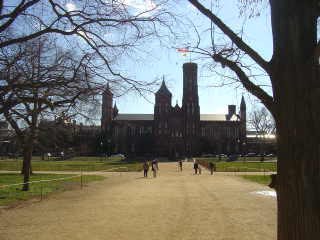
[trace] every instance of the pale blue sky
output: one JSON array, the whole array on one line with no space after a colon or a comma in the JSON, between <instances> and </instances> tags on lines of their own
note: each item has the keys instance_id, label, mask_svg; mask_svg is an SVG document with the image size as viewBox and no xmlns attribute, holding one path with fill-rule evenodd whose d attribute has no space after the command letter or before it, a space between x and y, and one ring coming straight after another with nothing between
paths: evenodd
<instances>
[{"instance_id":1,"label":"pale blue sky","mask_svg":"<svg viewBox=\"0 0 320 240\"><path fill-rule=\"evenodd\" d=\"M172 43L172 49L165 47L161 47L158 42L154 42L142 46L149 51L148 57L137 60L126 60L124 66L130 76L144 81L162 77L164 75L169 89L172 93L172 106L178 101L181 107L182 93L182 67L183 63L189 61L189 56L184 57L173 48L178 47L179 43ZM261 17L247 20L243 26L244 19L239 17L239 11L235 4L236 0L227 0L220 4L221 6L215 8L219 15L232 29L239 31L244 25L244 32L243 39L248 43L266 59L269 60L272 54L272 39L270 23L270 16L267 10L262 11ZM254 98L248 94L241 88L235 88L236 85L226 87L209 87L219 82L219 76L206 76L211 75L204 67L205 61L199 60L195 60L196 56L192 55L190 59L198 64L198 78L200 107L201 113L226 113L228 104L236 104L238 112L241 97L244 93L249 111ZM116 99L117 105L119 109L119 113L153 113L154 94L147 95L149 102L137 94L131 93ZM176 7L176 13L187 13L188 17L199 27L202 39L206 40L210 34L209 32L203 33L201 29L210 28L210 23L204 16L199 13L185 0L182 4L180 0ZM189 42L193 43L193 39L183 39L180 44L185 46ZM268 78L261 78L260 81L268 82ZM267 87L266 91L271 91Z\"/></svg>"},{"instance_id":2,"label":"pale blue sky","mask_svg":"<svg viewBox=\"0 0 320 240\"><path fill-rule=\"evenodd\" d=\"M153 41L147 41L139 47L142 52L137 51L128 58L118 58L117 69L121 73L134 79L145 81L151 81L165 77L167 85L172 94L172 105L176 105L176 100L181 107L182 95L182 67L183 63L189 61L191 56L184 57L174 49L188 45L194 46L196 40L195 33L189 24L180 24L172 26L175 32L180 35L184 34L184 38L174 41L169 41L166 39L160 39L165 42L161 44L157 40ZM243 39L249 44L267 60L271 57L272 41L271 37L270 16L266 7L261 12L261 16L256 18L250 19L244 22L244 18L239 16L239 10L237 6L240 0L228 0L222 1L216 0L212 0L214 12L225 21L225 23L238 33L243 26ZM212 87L220 83L221 77L208 72L205 67L206 61L200 60L197 55L192 54L191 60L198 63L198 83L200 107L201 113L226 113L228 104L236 104L238 112L242 94L244 94L249 111L254 98L243 89L235 85L220 87ZM209 42L210 32L203 32L210 27L210 21L196 10L188 1L182 0L171 0L171 7L169 10L176 14L177 18L181 21L189 22L192 21L197 28L203 42L203 46L209 46ZM115 99L120 113L153 113L154 94L146 94L147 100L136 93L130 93ZM148 7L152 6L154 0L122 0L136 11L145 11ZM74 4L73 0L63 0L63 1L70 10L77 8ZM216 43L223 36L216 29ZM268 78L263 77L258 80L268 84ZM206 3L208 8L210 8L210 1L201 1ZM115 38L114 34L111 31L110 36ZM217 70L222 70L218 65ZM270 88L265 89L270 92Z\"/></svg>"}]
</instances>

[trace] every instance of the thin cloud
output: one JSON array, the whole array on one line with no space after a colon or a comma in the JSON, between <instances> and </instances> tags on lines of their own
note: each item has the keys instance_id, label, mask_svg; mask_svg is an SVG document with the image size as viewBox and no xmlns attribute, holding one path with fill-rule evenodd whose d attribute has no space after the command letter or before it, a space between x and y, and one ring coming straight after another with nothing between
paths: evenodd
<instances>
[{"instance_id":1,"label":"thin cloud","mask_svg":"<svg viewBox=\"0 0 320 240\"><path fill-rule=\"evenodd\" d=\"M75 11L77 9L75 4L73 2L69 2L65 4L65 6L68 12L69 11L70 12L71 11Z\"/></svg>"},{"instance_id":2,"label":"thin cloud","mask_svg":"<svg viewBox=\"0 0 320 240\"><path fill-rule=\"evenodd\" d=\"M157 4L152 0L123 0L123 4L133 8L137 10L137 11L142 13L145 12L152 11L158 8Z\"/></svg>"}]
</instances>

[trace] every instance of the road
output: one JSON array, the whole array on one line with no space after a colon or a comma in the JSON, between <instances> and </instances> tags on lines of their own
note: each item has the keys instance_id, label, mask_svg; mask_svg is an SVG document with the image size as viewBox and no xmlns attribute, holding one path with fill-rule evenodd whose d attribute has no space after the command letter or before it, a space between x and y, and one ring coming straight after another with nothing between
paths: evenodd
<instances>
[{"instance_id":1,"label":"road","mask_svg":"<svg viewBox=\"0 0 320 240\"><path fill-rule=\"evenodd\" d=\"M184 163L184 172L178 172L176 163L159 163L160 172L157 178L142 178L143 173L126 173L111 175L107 173L107 179L100 182L95 182L84 188L52 195L43 201L32 201L14 208L0 210L0 239L9 240L15 239L34 240L78 240L82 239L99 240L105 239L126 240L180 239L249 240L269 240L276 239L276 198L255 194L254 191L269 190L268 188L232 175L219 174L212 176L205 170L202 175L193 175L191 163Z\"/></svg>"}]
</instances>

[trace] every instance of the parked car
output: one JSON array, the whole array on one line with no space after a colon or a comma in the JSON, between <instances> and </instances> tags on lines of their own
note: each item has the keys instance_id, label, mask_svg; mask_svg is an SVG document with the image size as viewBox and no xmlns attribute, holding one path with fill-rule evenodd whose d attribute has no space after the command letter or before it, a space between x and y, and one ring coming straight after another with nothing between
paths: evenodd
<instances>
[{"instance_id":1,"label":"parked car","mask_svg":"<svg viewBox=\"0 0 320 240\"><path fill-rule=\"evenodd\" d=\"M247 152L246 157L252 157L257 156L257 153L251 152L249 153L248 154Z\"/></svg>"},{"instance_id":2,"label":"parked car","mask_svg":"<svg viewBox=\"0 0 320 240\"><path fill-rule=\"evenodd\" d=\"M116 157L125 158L125 155L120 153L116 154L111 155L111 157Z\"/></svg>"},{"instance_id":3,"label":"parked car","mask_svg":"<svg viewBox=\"0 0 320 240\"><path fill-rule=\"evenodd\" d=\"M215 157L217 155L211 154L203 154L202 157Z\"/></svg>"},{"instance_id":4,"label":"parked car","mask_svg":"<svg viewBox=\"0 0 320 240\"><path fill-rule=\"evenodd\" d=\"M217 156L222 157L229 157L225 154L220 154Z\"/></svg>"},{"instance_id":5,"label":"parked car","mask_svg":"<svg viewBox=\"0 0 320 240\"><path fill-rule=\"evenodd\" d=\"M229 154L227 161L237 161L239 156L238 154L231 154L230 156Z\"/></svg>"},{"instance_id":6,"label":"parked car","mask_svg":"<svg viewBox=\"0 0 320 240\"><path fill-rule=\"evenodd\" d=\"M272 154L266 154L266 157L275 157L275 155L271 153Z\"/></svg>"}]
</instances>

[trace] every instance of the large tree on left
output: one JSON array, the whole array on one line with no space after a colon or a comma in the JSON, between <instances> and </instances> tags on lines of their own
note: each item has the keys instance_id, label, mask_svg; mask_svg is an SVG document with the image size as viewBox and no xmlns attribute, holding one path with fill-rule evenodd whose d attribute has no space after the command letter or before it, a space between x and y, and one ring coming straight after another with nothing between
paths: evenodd
<instances>
[{"instance_id":1,"label":"large tree on left","mask_svg":"<svg viewBox=\"0 0 320 240\"><path fill-rule=\"evenodd\" d=\"M0 55L0 71L1 75L0 84L0 109L6 119L14 130L22 148L23 156L23 165L24 183L23 190L29 190L29 185L28 185L31 167L31 161L34 145L37 139L40 118L60 115L65 112L76 111L75 107L79 101L87 101L95 92L100 87L92 79L93 74L88 63L91 59L86 55L79 59L72 52L59 49L56 48L55 41L43 37L43 38L1 50Z\"/></svg>"},{"instance_id":2,"label":"large tree on left","mask_svg":"<svg viewBox=\"0 0 320 240\"><path fill-rule=\"evenodd\" d=\"M4 115L21 140L24 154L24 190L28 189L30 162L33 146L37 133L39 116L49 109L55 111L63 109L68 112L71 107L76 107L79 99L83 96L88 97L88 91L92 92L92 83L89 79L98 79L110 82L123 92L133 89L139 91L148 87L148 83L124 76L118 66L120 57L131 53L133 57L140 44L153 37L160 38L160 32L164 35L166 34L158 28L170 30L172 19L162 4L167 0L148 1L143 4L138 1L114 0L93 0L87 1L75 0L71 1L51 0L0 0L0 47L1 55L0 114ZM43 41L49 36L59 38L57 43L66 45L68 49L74 49L77 57L73 57L71 53L52 52L51 59L43 51L46 47Z\"/></svg>"}]
</instances>

